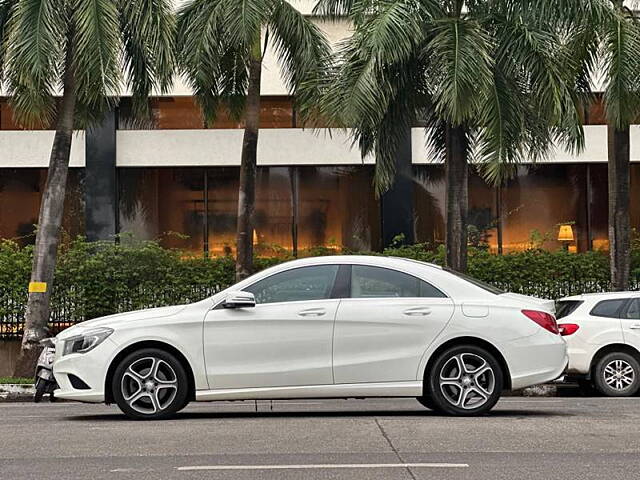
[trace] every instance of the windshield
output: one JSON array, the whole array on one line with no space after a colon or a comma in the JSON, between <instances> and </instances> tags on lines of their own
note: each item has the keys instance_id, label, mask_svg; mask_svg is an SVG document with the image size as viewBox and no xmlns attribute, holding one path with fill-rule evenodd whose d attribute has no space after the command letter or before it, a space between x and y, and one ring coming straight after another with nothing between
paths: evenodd
<instances>
[{"instance_id":1,"label":"windshield","mask_svg":"<svg viewBox=\"0 0 640 480\"><path fill-rule=\"evenodd\" d=\"M470 283L491 293L498 295L502 294L506 292L494 286L489 284L467 275L461 273L451 269L447 267L443 267L443 271L444 270Z\"/></svg>"}]
</instances>

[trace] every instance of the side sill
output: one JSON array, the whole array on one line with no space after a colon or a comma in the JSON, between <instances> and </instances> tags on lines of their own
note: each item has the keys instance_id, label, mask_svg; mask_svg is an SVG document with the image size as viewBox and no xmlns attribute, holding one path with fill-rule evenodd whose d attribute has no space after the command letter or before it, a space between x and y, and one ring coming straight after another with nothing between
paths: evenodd
<instances>
[{"instance_id":1,"label":"side sill","mask_svg":"<svg viewBox=\"0 0 640 480\"><path fill-rule=\"evenodd\" d=\"M207 390L196 391L196 401L237 400L254 400L318 398L374 397L417 397L422 395L422 381L412 381L410 382L395 382L327 385L299 386L269 387Z\"/></svg>"}]
</instances>

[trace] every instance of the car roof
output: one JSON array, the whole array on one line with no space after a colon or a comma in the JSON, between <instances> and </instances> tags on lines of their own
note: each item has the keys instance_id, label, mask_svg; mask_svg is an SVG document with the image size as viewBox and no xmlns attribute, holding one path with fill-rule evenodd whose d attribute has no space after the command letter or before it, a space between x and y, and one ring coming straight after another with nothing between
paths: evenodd
<instances>
[{"instance_id":1,"label":"car roof","mask_svg":"<svg viewBox=\"0 0 640 480\"><path fill-rule=\"evenodd\" d=\"M588 293L561 298L559 301L599 300L640 297L640 291L624 291L620 292L600 292Z\"/></svg>"},{"instance_id":2,"label":"car roof","mask_svg":"<svg viewBox=\"0 0 640 480\"><path fill-rule=\"evenodd\" d=\"M326 256L308 257L285 262L279 265L292 264L301 265L309 265L333 263L339 264L352 263L359 263L383 265L389 265L398 264L397 262L412 264L416 264L437 269L442 270L441 266L434 264L417 260L402 257L379 255L330 255Z\"/></svg>"}]
</instances>

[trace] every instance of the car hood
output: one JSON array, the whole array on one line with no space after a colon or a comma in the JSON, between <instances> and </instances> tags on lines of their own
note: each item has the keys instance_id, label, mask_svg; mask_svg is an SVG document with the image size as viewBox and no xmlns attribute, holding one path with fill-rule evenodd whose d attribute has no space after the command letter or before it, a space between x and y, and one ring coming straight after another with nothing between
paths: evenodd
<instances>
[{"instance_id":1,"label":"car hood","mask_svg":"<svg viewBox=\"0 0 640 480\"><path fill-rule=\"evenodd\" d=\"M69 328L60 333L57 338L65 338L73 335L77 335L89 329L99 327L109 327L114 328L123 323L142 320L172 316L178 313L184 309L187 305L180 305L178 306L172 306L146 309L116 314L85 321Z\"/></svg>"},{"instance_id":2,"label":"car hood","mask_svg":"<svg viewBox=\"0 0 640 480\"><path fill-rule=\"evenodd\" d=\"M508 292L500 295L500 297L516 301L524 307L537 307L549 312L555 313L555 301L531 296Z\"/></svg>"}]
</instances>

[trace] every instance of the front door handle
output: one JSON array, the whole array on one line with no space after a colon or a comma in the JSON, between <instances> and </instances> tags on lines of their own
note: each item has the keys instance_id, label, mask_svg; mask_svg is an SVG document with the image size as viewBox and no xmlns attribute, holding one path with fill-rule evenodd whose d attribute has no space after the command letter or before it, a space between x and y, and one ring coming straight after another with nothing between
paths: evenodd
<instances>
[{"instance_id":1,"label":"front door handle","mask_svg":"<svg viewBox=\"0 0 640 480\"><path fill-rule=\"evenodd\" d=\"M431 309L427 307L413 307L415 308L410 308L403 311L404 315L411 316L423 316L430 315L431 313Z\"/></svg>"},{"instance_id":2,"label":"front door handle","mask_svg":"<svg viewBox=\"0 0 640 480\"><path fill-rule=\"evenodd\" d=\"M326 309L324 308L310 308L298 312L299 317L300 316L322 316L326 314Z\"/></svg>"},{"instance_id":3,"label":"front door handle","mask_svg":"<svg viewBox=\"0 0 640 480\"><path fill-rule=\"evenodd\" d=\"M640 324L638 323L633 323L635 324L631 324L629 328L632 329L640 329Z\"/></svg>"}]
</instances>

